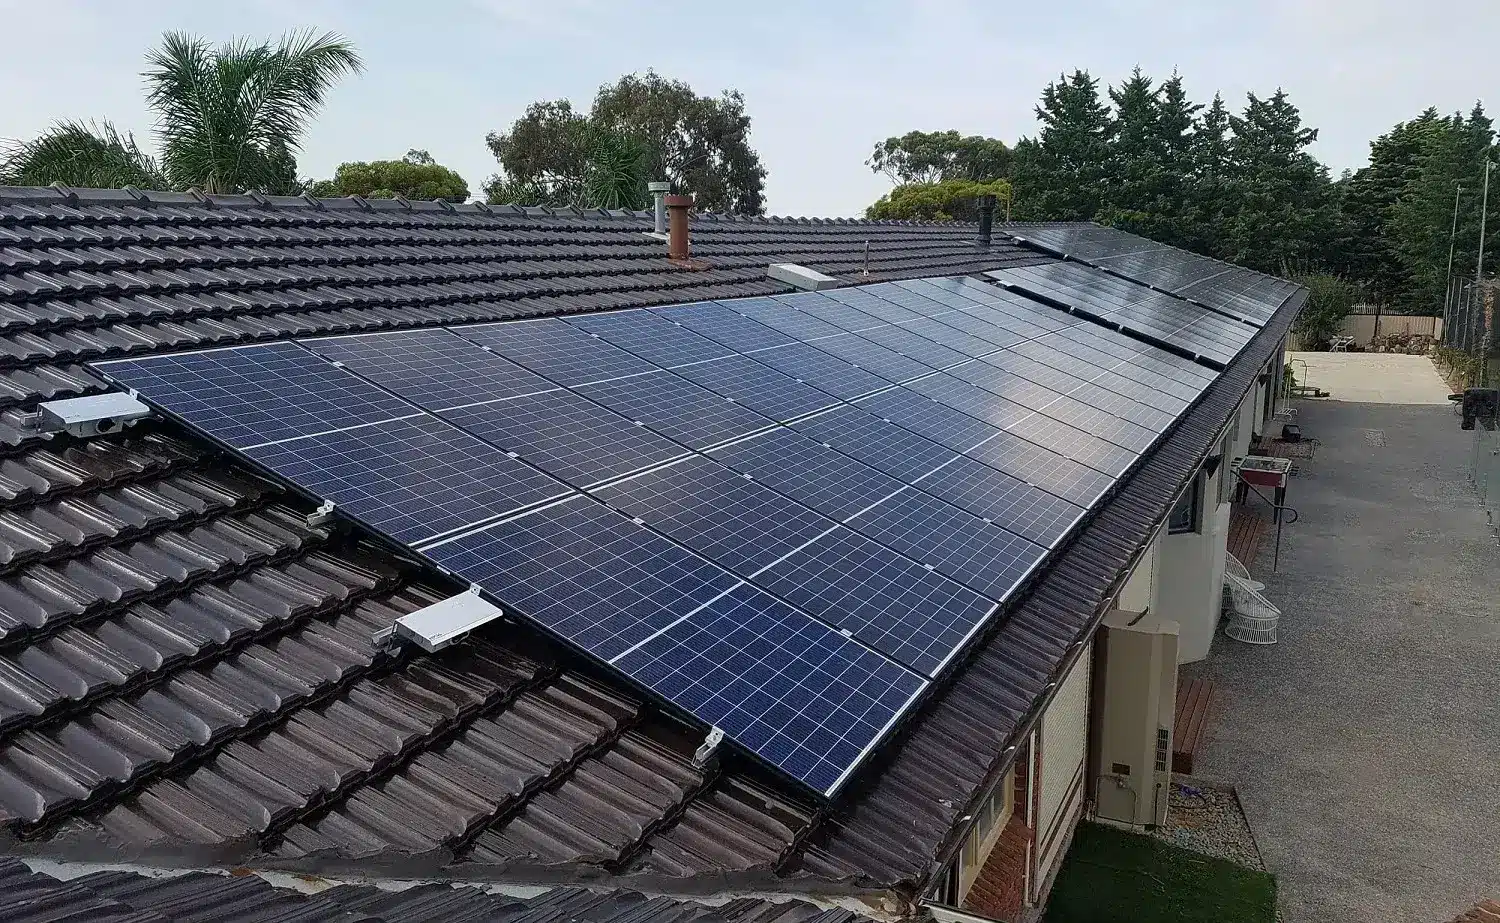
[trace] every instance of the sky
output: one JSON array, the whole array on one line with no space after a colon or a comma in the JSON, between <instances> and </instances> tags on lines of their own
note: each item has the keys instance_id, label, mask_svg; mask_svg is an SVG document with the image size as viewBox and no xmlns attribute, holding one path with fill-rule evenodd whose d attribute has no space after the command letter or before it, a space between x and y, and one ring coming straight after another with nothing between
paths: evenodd
<instances>
[{"instance_id":1,"label":"sky","mask_svg":"<svg viewBox=\"0 0 1500 923\"><path fill-rule=\"evenodd\" d=\"M1112 84L1138 66L1158 79L1179 70L1192 97L1206 102L1217 89L1237 109L1248 91L1266 95L1282 87L1320 135L1312 151L1337 173L1364 163L1370 139L1428 106L1466 111L1500 82L1500 58L1464 38L1500 34L1500 4L1489 0L1356 0L1108 0L1007 4L970 0L835 0L670 3L641 0L185 0L97 0L0 0L7 38L0 60L0 138L30 138L58 119L109 119L153 149L152 117L144 104L140 75L145 52L168 30L185 30L217 43L241 35L260 38L308 27L339 32L357 44L366 72L338 85L303 140L298 174L324 179L343 161L397 158L419 147L463 175L474 192L497 167L483 140L487 132L507 127L533 100L566 98L585 111L600 85L648 68L689 83L700 95L738 88L752 118L752 142L766 165L769 214L850 217L889 189L889 181L863 165L876 141L912 130L956 130L1013 140L1036 131L1034 107L1044 85L1064 71L1083 69Z\"/></svg>"}]
</instances>

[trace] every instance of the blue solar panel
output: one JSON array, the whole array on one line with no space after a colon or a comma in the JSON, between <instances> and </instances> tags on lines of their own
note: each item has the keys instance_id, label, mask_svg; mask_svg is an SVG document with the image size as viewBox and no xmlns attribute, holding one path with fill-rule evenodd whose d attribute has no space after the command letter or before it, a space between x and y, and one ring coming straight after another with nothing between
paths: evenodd
<instances>
[{"instance_id":1,"label":"blue solar panel","mask_svg":"<svg viewBox=\"0 0 1500 923\"><path fill-rule=\"evenodd\" d=\"M742 586L616 660L616 665L664 697L723 730L730 738L818 791L832 795L900 717L910 709L926 684L920 677L750 587Z\"/></svg>"},{"instance_id":2,"label":"blue solar panel","mask_svg":"<svg viewBox=\"0 0 1500 923\"><path fill-rule=\"evenodd\" d=\"M492 444L516 454L533 465L575 486L583 487L636 471L686 454L686 450L630 420L570 392L556 391L531 397L470 406L443 412L443 418Z\"/></svg>"},{"instance_id":3,"label":"blue solar panel","mask_svg":"<svg viewBox=\"0 0 1500 923\"><path fill-rule=\"evenodd\" d=\"M755 582L800 609L852 633L855 638L927 676L936 676L996 607L992 601L889 550L848 529L839 528L796 551L756 577Z\"/></svg>"},{"instance_id":4,"label":"blue solar panel","mask_svg":"<svg viewBox=\"0 0 1500 923\"><path fill-rule=\"evenodd\" d=\"M249 457L318 496L333 502L396 540L413 545L570 492L565 485L435 418L419 417L274 443L245 451Z\"/></svg>"},{"instance_id":5,"label":"blue solar panel","mask_svg":"<svg viewBox=\"0 0 1500 923\"><path fill-rule=\"evenodd\" d=\"M1043 560L1045 548L914 488L907 488L856 517L848 524L860 533L996 601L1005 599Z\"/></svg>"},{"instance_id":6,"label":"blue solar panel","mask_svg":"<svg viewBox=\"0 0 1500 923\"><path fill-rule=\"evenodd\" d=\"M817 340L813 345L821 350L874 373L893 383L903 382L932 372L930 367L855 334L849 334Z\"/></svg>"},{"instance_id":7,"label":"blue solar panel","mask_svg":"<svg viewBox=\"0 0 1500 923\"><path fill-rule=\"evenodd\" d=\"M825 295L817 293L800 293L769 298L753 298L736 300L722 303L769 327L803 342L810 342L824 337L835 336L845 333L843 329L818 317L813 308L828 301Z\"/></svg>"},{"instance_id":8,"label":"blue solar panel","mask_svg":"<svg viewBox=\"0 0 1500 923\"><path fill-rule=\"evenodd\" d=\"M145 398L223 442L240 449L275 441L416 415L420 410L291 343L260 345L101 363L94 366L114 381L140 392Z\"/></svg>"},{"instance_id":9,"label":"blue solar panel","mask_svg":"<svg viewBox=\"0 0 1500 923\"><path fill-rule=\"evenodd\" d=\"M766 350L755 353L756 360L839 398L851 400L890 386L891 382L868 371L856 367L810 345L798 343Z\"/></svg>"},{"instance_id":10,"label":"blue solar panel","mask_svg":"<svg viewBox=\"0 0 1500 923\"><path fill-rule=\"evenodd\" d=\"M835 520L843 521L894 493L903 486L900 482L784 427L713 451L712 457L742 473L747 474Z\"/></svg>"},{"instance_id":11,"label":"blue solar panel","mask_svg":"<svg viewBox=\"0 0 1500 923\"><path fill-rule=\"evenodd\" d=\"M778 421L783 422L840 402L832 395L789 377L753 359L741 355L677 369L678 374L706 388Z\"/></svg>"},{"instance_id":12,"label":"blue solar panel","mask_svg":"<svg viewBox=\"0 0 1500 923\"><path fill-rule=\"evenodd\" d=\"M429 547L424 553L446 568L486 589L509 605L602 660L610 660L723 595L740 582L731 575L591 499L576 497Z\"/></svg>"},{"instance_id":13,"label":"blue solar panel","mask_svg":"<svg viewBox=\"0 0 1500 923\"><path fill-rule=\"evenodd\" d=\"M542 319L467 326L449 328L465 339L490 348L509 359L559 384L571 386L647 373L657 370L657 366L609 344L600 338L558 319Z\"/></svg>"},{"instance_id":14,"label":"blue solar panel","mask_svg":"<svg viewBox=\"0 0 1500 923\"><path fill-rule=\"evenodd\" d=\"M778 332L733 310L734 301L723 303L712 302L655 309L654 313L742 353L798 342L794 338Z\"/></svg>"},{"instance_id":15,"label":"blue solar panel","mask_svg":"<svg viewBox=\"0 0 1500 923\"><path fill-rule=\"evenodd\" d=\"M643 376L579 387L579 393L671 439L696 449L701 449L775 424L772 420L726 397L708 390L671 372L662 371Z\"/></svg>"},{"instance_id":16,"label":"blue solar panel","mask_svg":"<svg viewBox=\"0 0 1500 923\"><path fill-rule=\"evenodd\" d=\"M445 330L438 329L303 340L301 344L324 358L334 361L429 410L441 410L445 408L555 389L557 385L507 360Z\"/></svg>"},{"instance_id":17,"label":"blue solar panel","mask_svg":"<svg viewBox=\"0 0 1500 923\"><path fill-rule=\"evenodd\" d=\"M987 622L1214 375L1189 359L987 283L955 279L456 328L334 338L118 363L119 378L284 476L492 592L502 604L622 671L680 708L725 730L738 745L821 792L832 792ZM1102 300L1122 297L1114 281L1097 287Z\"/></svg>"},{"instance_id":18,"label":"blue solar panel","mask_svg":"<svg viewBox=\"0 0 1500 923\"><path fill-rule=\"evenodd\" d=\"M697 335L657 313L643 309L565 317L565 322L597 336L612 344L664 368L733 355L733 351L719 343Z\"/></svg>"},{"instance_id":19,"label":"blue solar panel","mask_svg":"<svg viewBox=\"0 0 1500 923\"><path fill-rule=\"evenodd\" d=\"M665 534L744 577L751 577L789 552L834 527L833 521L708 458L695 457L596 489L591 493L607 504Z\"/></svg>"}]
</instances>

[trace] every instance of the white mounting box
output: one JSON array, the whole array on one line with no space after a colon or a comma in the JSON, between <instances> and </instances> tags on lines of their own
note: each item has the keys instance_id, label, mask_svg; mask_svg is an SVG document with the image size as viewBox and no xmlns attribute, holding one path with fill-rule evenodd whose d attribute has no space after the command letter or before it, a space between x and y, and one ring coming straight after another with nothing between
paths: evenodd
<instances>
[{"instance_id":1,"label":"white mounting box","mask_svg":"<svg viewBox=\"0 0 1500 923\"><path fill-rule=\"evenodd\" d=\"M46 432L66 431L76 436L84 437L117 431L129 423L151 415L149 407L131 395L119 391L89 396L45 402L39 406L38 428Z\"/></svg>"},{"instance_id":2,"label":"white mounting box","mask_svg":"<svg viewBox=\"0 0 1500 923\"><path fill-rule=\"evenodd\" d=\"M469 632L503 616L503 611L480 597L476 590L472 589L410 613L397 620L391 629L376 634L377 644L386 640L409 641L429 652L435 652L459 640Z\"/></svg>"},{"instance_id":3,"label":"white mounting box","mask_svg":"<svg viewBox=\"0 0 1500 923\"><path fill-rule=\"evenodd\" d=\"M799 264L791 263L777 263L768 265L768 277L794 286L804 290L815 291L837 287L840 283L837 279Z\"/></svg>"}]
</instances>

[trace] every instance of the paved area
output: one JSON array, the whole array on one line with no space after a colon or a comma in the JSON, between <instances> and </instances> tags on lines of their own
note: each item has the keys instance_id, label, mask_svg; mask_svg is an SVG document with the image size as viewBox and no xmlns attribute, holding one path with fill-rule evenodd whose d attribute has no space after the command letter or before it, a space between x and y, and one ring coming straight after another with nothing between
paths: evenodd
<instances>
[{"instance_id":1,"label":"paved area","mask_svg":"<svg viewBox=\"0 0 1500 923\"><path fill-rule=\"evenodd\" d=\"M1289 356L1299 384L1309 384L1329 392L1333 400L1398 404L1446 404L1449 390L1429 357L1382 353L1291 352Z\"/></svg>"},{"instance_id":2,"label":"paved area","mask_svg":"<svg viewBox=\"0 0 1500 923\"><path fill-rule=\"evenodd\" d=\"M1448 407L1301 401L1303 433L1322 442L1290 484L1288 502L1302 517L1284 533L1279 573L1270 573L1270 540L1250 568L1284 612L1277 646L1240 645L1220 635L1209 660L1184 668L1185 675L1210 675L1218 685L1216 720L1194 766L1198 776L1234 782L1267 866L1278 875L1287 923L1325 923L1330 920L1449 920L1482 897L1500 895L1500 556L1466 476L1472 438Z\"/></svg>"}]
</instances>

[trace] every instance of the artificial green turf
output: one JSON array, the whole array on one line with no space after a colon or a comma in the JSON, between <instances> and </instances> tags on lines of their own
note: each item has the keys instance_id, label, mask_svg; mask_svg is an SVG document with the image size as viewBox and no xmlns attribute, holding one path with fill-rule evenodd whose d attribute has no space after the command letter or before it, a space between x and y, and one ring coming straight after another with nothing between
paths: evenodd
<instances>
[{"instance_id":1,"label":"artificial green turf","mask_svg":"<svg viewBox=\"0 0 1500 923\"><path fill-rule=\"evenodd\" d=\"M1055 882L1044 919L1046 923L1119 923L1141 921L1157 923L1270 923L1275 919L1276 887L1275 876L1170 845L1154 839L1091 823L1081 823Z\"/></svg>"}]
</instances>

